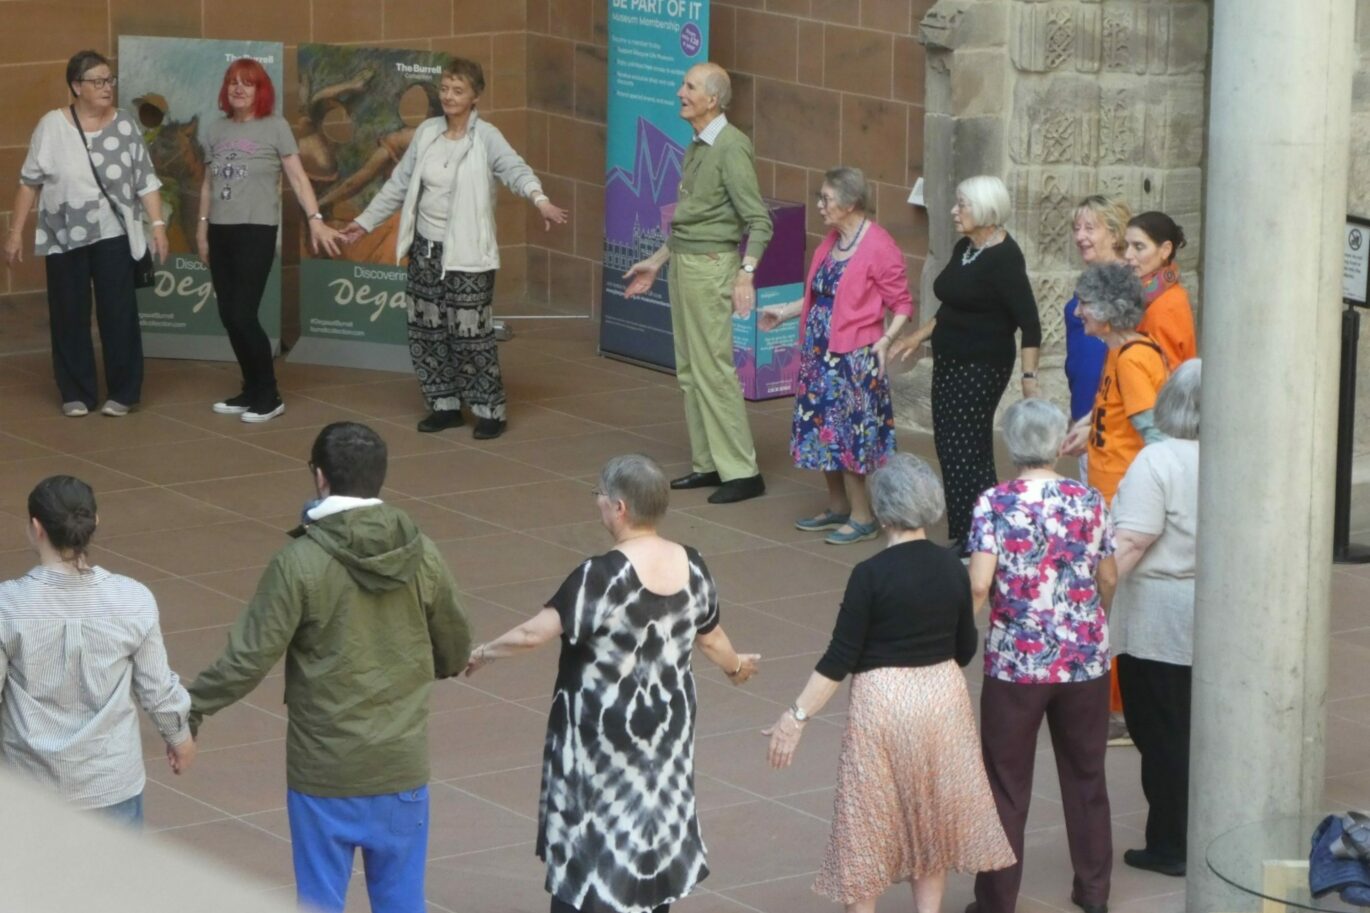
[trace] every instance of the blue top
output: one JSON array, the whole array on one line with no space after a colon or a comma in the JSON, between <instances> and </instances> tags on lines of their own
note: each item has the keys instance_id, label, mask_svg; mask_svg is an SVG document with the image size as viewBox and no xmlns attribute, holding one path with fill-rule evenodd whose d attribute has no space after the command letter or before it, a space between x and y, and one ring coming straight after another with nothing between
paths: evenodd
<instances>
[{"instance_id":1,"label":"blue top","mask_svg":"<svg viewBox=\"0 0 1370 913\"><path fill-rule=\"evenodd\" d=\"M1066 353L1065 370L1071 397L1071 417L1072 423L1090 412L1093 406L1100 378L1107 354L1107 346L1103 341L1085 334L1083 321L1075 314L1079 299L1073 296L1065 306Z\"/></svg>"}]
</instances>

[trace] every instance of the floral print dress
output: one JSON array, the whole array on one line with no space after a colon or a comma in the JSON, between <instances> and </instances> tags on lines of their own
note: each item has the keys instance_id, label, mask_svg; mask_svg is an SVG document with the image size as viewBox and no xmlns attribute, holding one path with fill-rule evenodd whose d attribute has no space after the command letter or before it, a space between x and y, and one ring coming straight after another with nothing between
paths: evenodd
<instances>
[{"instance_id":1,"label":"floral print dress","mask_svg":"<svg viewBox=\"0 0 1370 913\"><path fill-rule=\"evenodd\" d=\"M827 471L843 470L865 475L878 468L895 449L893 410L887 378L879 374L877 360L871 345L843 354L829 352L828 343L835 291L849 260L835 260L830 254L825 257L812 282L813 298L803 330L791 446L792 457L797 468Z\"/></svg>"}]
</instances>

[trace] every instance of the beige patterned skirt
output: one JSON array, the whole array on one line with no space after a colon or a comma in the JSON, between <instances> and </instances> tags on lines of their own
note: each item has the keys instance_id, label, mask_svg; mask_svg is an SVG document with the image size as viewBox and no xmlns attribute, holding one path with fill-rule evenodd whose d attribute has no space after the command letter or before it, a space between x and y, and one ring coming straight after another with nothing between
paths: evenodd
<instances>
[{"instance_id":1,"label":"beige patterned skirt","mask_svg":"<svg viewBox=\"0 0 1370 913\"><path fill-rule=\"evenodd\" d=\"M852 680L848 720L839 761L831 835L814 891L845 905L881 894L893 883L949 871L972 873L1006 868L1016 861L999 821L982 760L979 739L963 674L951 660L931 667L882 668L856 674Z\"/></svg>"}]
</instances>

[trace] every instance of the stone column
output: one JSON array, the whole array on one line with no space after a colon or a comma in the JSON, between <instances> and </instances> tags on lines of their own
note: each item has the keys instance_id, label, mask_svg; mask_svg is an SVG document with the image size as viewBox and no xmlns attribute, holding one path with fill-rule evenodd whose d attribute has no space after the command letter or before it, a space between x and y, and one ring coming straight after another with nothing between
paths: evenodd
<instances>
[{"instance_id":1,"label":"stone column","mask_svg":"<svg viewBox=\"0 0 1370 913\"><path fill-rule=\"evenodd\" d=\"M1204 264L1205 290L1201 340L1204 374L1197 603L1196 607L1187 910L1204 911L1255 909L1209 872L1204 857L1208 842L1233 826L1270 817L1318 812L1324 775L1324 710L1328 657L1330 551L1341 272L1340 232L1346 208L1354 0L1216 0L1214 6Z\"/></svg>"}]
</instances>

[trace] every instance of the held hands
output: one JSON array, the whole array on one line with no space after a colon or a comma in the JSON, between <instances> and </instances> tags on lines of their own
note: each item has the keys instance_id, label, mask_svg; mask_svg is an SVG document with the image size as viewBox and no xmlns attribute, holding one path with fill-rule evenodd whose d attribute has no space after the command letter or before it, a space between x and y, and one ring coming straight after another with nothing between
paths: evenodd
<instances>
[{"instance_id":1,"label":"held hands","mask_svg":"<svg viewBox=\"0 0 1370 913\"><path fill-rule=\"evenodd\" d=\"M195 740L192 736L178 745L167 745L166 752L168 763L174 775L180 775L188 770L192 766L197 754L197 745Z\"/></svg>"},{"instance_id":2,"label":"held hands","mask_svg":"<svg viewBox=\"0 0 1370 913\"><path fill-rule=\"evenodd\" d=\"M535 205L544 220L544 230L549 231L554 223L559 225L568 222L568 211L556 206L548 198L544 197Z\"/></svg>"},{"instance_id":3,"label":"held hands","mask_svg":"<svg viewBox=\"0 0 1370 913\"><path fill-rule=\"evenodd\" d=\"M366 229L359 225L355 220L347 224L339 234L341 239L344 244L350 245L359 240L368 233Z\"/></svg>"},{"instance_id":4,"label":"held hands","mask_svg":"<svg viewBox=\"0 0 1370 913\"><path fill-rule=\"evenodd\" d=\"M736 686L742 685L758 672L758 665L761 658L760 654L738 654L739 664L736 671L724 671L730 682Z\"/></svg>"},{"instance_id":5,"label":"held hands","mask_svg":"<svg viewBox=\"0 0 1370 913\"><path fill-rule=\"evenodd\" d=\"M891 343L886 353L886 360L902 366L911 361L916 361L919 356L918 351L924 340L918 333L896 339Z\"/></svg>"},{"instance_id":6,"label":"held hands","mask_svg":"<svg viewBox=\"0 0 1370 913\"><path fill-rule=\"evenodd\" d=\"M23 248L23 240L20 232L12 230L6 235L3 248L6 261L8 265L12 266L23 261L22 246Z\"/></svg>"},{"instance_id":7,"label":"held hands","mask_svg":"<svg viewBox=\"0 0 1370 913\"><path fill-rule=\"evenodd\" d=\"M893 340L888 335L884 335L871 347L877 363L877 376L881 377L885 376L889 357L889 352L893 344Z\"/></svg>"},{"instance_id":8,"label":"held hands","mask_svg":"<svg viewBox=\"0 0 1370 913\"><path fill-rule=\"evenodd\" d=\"M468 660L468 663L464 671L464 675L468 677L472 676L475 672L492 662L493 658L487 656L486 644L481 644L473 650Z\"/></svg>"},{"instance_id":9,"label":"held hands","mask_svg":"<svg viewBox=\"0 0 1370 913\"><path fill-rule=\"evenodd\" d=\"M649 260L643 260L635 264L623 275L624 279L630 280L624 291L624 298L631 298L649 291L655 283L659 269L658 265Z\"/></svg>"},{"instance_id":10,"label":"held hands","mask_svg":"<svg viewBox=\"0 0 1370 913\"><path fill-rule=\"evenodd\" d=\"M1061 447L1061 454L1065 456L1078 456L1086 451L1090 429L1088 423L1074 425L1066 435Z\"/></svg>"},{"instance_id":11,"label":"held hands","mask_svg":"<svg viewBox=\"0 0 1370 913\"><path fill-rule=\"evenodd\" d=\"M331 257L338 257L345 240L344 234L330 226L320 219L309 219L310 241L312 252L317 255L321 248Z\"/></svg>"},{"instance_id":12,"label":"held hands","mask_svg":"<svg viewBox=\"0 0 1370 913\"><path fill-rule=\"evenodd\" d=\"M761 309L758 314L758 326L763 331L769 331L774 329L787 320L784 306L772 306Z\"/></svg>"},{"instance_id":13,"label":"held hands","mask_svg":"<svg viewBox=\"0 0 1370 913\"><path fill-rule=\"evenodd\" d=\"M773 768L782 769L789 766L792 761L803 732L804 724L799 723L787 709L772 726L762 731L762 736L769 736L768 761Z\"/></svg>"}]
</instances>

